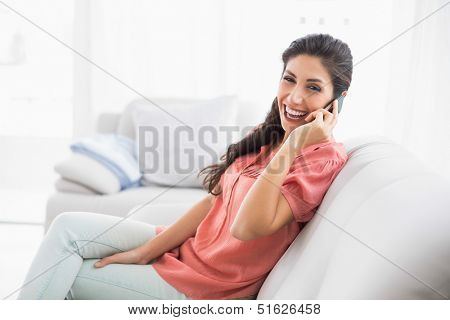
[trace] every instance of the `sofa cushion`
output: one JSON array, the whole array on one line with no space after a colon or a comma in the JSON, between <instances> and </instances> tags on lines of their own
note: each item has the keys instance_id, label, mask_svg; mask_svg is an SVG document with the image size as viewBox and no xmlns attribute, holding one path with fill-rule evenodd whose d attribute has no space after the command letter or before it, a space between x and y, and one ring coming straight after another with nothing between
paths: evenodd
<instances>
[{"instance_id":1,"label":"sofa cushion","mask_svg":"<svg viewBox=\"0 0 450 320\"><path fill-rule=\"evenodd\" d=\"M60 162L55 165L55 171L64 178L85 186L101 194L108 194L115 193L121 190L120 183L116 175L94 159L79 153L72 153L67 159Z\"/></svg>"},{"instance_id":2,"label":"sofa cushion","mask_svg":"<svg viewBox=\"0 0 450 320\"><path fill-rule=\"evenodd\" d=\"M64 192L74 193L91 194L100 194L94 190L87 187L79 183L63 178L58 178L55 182L55 188L57 191Z\"/></svg>"},{"instance_id":3,"label":"sofa cushion","mask_svg":"<svg viewBox=\"0 0 450 320\"><path fill-rule=\"evenodd\" d=\"M224 96L206 100L153 99L157 105L162 106L168 113L163 112L145 100L136 105L132 115L137 129L146 129L136 135L138 140L140 168L144 173L144 180L161 185L169 186L176 185L180 187L201 187L203 177L197 177L197 173L203 168L219 161L221 155L225 153L227 147L232 141L233 135L229 136L228 128L236 123L237 103L237 96ZM240 132L236 130L235 137Z\"/></svg>"},{"instance_id":4,"label":"sofa cushion","mask_svg":"<svg viewBox=\"0 0 450 320\"><path fill-rule=\"evenodd\" d=\"M114 132L132 139L136 139L136 129L132 114L137 105L142 104L142 99L135 99L129 103L121 114L112 115L108 114L100 114L98 124L98 131L110 133ZM237 104L238 104L235 124L239 127L240 137L244 137L247 132L256 125L264 121L265 114L260 112L256 112L260 106L256 105L254 102L245 100L238 100ZM191 103L195 102L200 103L205 100L201 100L174 98L156 98L158 101L160 107L164 108L166 102L172 103L176 102L179 103L186 102ZM270 105L267 105L267 111L270 110ZM151 104L152 98L147 104ZM115 130L110 129L114 125ZM116 118L112 119L114 115ZM107 127L109 129L103 129Z\"/></svg>"}]
</instances>

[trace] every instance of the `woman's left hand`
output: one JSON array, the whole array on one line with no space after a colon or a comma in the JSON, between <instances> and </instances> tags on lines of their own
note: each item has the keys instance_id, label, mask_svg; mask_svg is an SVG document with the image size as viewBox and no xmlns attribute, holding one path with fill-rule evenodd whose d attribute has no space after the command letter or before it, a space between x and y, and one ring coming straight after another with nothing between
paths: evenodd
<instances>
[{"instance_id":1,"label":"woman's left hand","mask_svg":"<svg viewBox=\"0 0 450 320\"><path fill-rule=\"evenodd\" d=\"M105 257L96 262L94 265L97 268L101 268L109 264L136 264L141 265L148 264L149 260L146 257L146 250L144 246L140 246L131 250L114 254L110 256Z\"/></svg>"},{"instance_id":2,"label":"woman's left hand","mask_svg":"<svg viewBox=\"0 0 450 320\"><path fill-rule=\"evenodd\" d=\"M336 98L332 103L332 113L322 108L310 113L305 119L307 124L300 126L293 130L289 136L289 138L294 140L294 145L296 146L296 150L303 149L311 145L325 141L331 138L333 129L336 126L338 113L338 104Z\"/></svg>"}]
</instances>

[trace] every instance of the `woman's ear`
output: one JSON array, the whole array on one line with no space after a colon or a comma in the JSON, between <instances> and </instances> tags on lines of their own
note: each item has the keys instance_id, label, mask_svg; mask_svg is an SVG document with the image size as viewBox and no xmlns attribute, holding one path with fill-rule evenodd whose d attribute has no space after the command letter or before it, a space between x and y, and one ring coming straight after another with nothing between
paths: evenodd
<instances>
[{"instance_id":1,"label":"woman's ear","mask_svg":"<svg viewBox=\"0 0 450 320\"><path fill-rule=\"evenodd\" d=\"M343 95L344 97L347 95L347 91L343 91L342 93L342 97Z\"/></svg>"}]
</instances>

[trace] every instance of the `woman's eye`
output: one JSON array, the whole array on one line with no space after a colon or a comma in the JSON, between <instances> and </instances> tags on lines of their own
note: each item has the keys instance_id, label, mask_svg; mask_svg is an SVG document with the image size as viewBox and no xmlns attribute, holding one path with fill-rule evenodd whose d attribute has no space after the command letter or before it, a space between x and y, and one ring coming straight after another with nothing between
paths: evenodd
<instances>
[{"instance_id":1,"label":"woman's eye","mask_svg":"<svg viewBox=\"0 0 450 320\"><path fill-rule=\"evenodd\" d=\"M308 87L315 91L319 92L322 90L318 87L314 86L310 86Z\"/></svg>"},{"instance_id":2,"label":"woman's eye","mask_svg":"<svg viewBox=\"0 0 450 320\"><path fill-rule=\"evenodd\" d=\"M321 88L316 86L310 86L307 88L309 88L315 91L320 92L321 90ZM287 76L286 75L283 79L289 82L290 82L294 83L295 81L295 80Z\"/></svg>"},{"instance_id":3,"label":"woman's eye","mask_svg":"<svg viewBox=\"0 0 450 320\"><path fill-rule=\"evenodd\" d=\"M294 82L292 78L288 77L284 77L283 79L287 80L289 82Z\"/></svg>"}]
</instances>

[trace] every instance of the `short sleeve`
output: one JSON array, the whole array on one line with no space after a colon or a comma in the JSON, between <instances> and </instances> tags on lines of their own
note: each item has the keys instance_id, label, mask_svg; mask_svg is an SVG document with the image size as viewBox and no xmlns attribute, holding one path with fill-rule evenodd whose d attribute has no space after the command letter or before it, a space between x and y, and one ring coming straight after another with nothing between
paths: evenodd
<instances>
[{"instance_id":1,"label":"short sleeve","mask_svg":"<svg viewBox=\"0 0 450 320\"><path fill-rule=\"evenodd\" d=\"M328 160L320 160L308 163L304 163L301 158L296 158L281 188L281 192L286 199L292 211L294 218L297 222L306 222L312 219L313 216L334 179L344 165L344 162L336 159Z\"/></svg>"}]
</instances>

